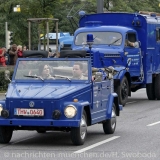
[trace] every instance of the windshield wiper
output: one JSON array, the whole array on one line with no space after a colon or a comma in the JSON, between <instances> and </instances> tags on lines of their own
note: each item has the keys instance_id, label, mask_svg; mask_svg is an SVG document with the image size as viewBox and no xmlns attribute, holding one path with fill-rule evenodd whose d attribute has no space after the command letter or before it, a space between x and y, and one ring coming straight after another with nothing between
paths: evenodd
<instances>
[{"instance_id":1,"label":"windshield wiper","mask_svg":"<svg viewBox=\"0 0 160 160\"><path fill-rule=\"evenodd\" d=\"M117 39L111 43L107 45L109 45L109 46L115 43L121 39L120 37L119 39Z\"/></svg>"},{"instance_id":2,"label":"windshield wiper","mask_svg":"<svg viewBox=\"0 0 160 160\"><path fill-rule=\"evenodd\" d=\"M44 80L41 76L31 75L23 75L24 77L37 78L42 80L43 82Z\"/></svg>"},{"instance_id":3,"label":"windshield wiper","mask_svg":"<svg viewBox=\"0 0 160 160\"><path fill-rule=\"evenodd\" d=\"M63 78L69 80L71 83L71 79L67 77L63 76L55 75L53 77Z\"/></svg>"}]
</instances>

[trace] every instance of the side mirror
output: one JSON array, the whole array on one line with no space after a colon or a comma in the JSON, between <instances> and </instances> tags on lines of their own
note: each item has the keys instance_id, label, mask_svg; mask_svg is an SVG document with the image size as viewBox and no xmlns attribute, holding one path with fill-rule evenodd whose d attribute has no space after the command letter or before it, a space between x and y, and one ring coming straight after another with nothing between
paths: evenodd
<instances>
[{"instance_id":1,"label":"side mirror","mask_svg":"<svg viewBox=\"0 0 160 160\"><path fill-rule=\"evenodd\" d=\"M11 83L10 76L10 71L9 70L5 70L4 75L5 73L4 78L5 76L5 80L9 80Z\"/></svg>"},{"instance_id":2,"label":"side mirror","mask_svg":"<svg viewBox=\"0 0 160 160\"><path fill-rule=\"evenodd\" d=\"M141 43L142 42L138 41L139 45L139 47L141 47Z\"/></svg>"}]
</instances>

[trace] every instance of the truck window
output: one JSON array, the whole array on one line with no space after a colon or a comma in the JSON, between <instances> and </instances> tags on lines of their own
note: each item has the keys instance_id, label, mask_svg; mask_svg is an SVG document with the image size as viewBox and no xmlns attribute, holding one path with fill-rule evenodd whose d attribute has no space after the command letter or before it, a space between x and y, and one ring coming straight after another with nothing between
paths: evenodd
<instances>
[{"instance_id":1,"label":"truck window","mask_svg":"<svg viewBox=\"0 0 160 160\"><path fill-rule=\"evenodd\" d=\"M112 32L106 31L108 32L89 32L89 33L93 34L94 39L94 43L92 44L100 45L98 44L103 44L107 45L111 44L117 46L121 45L122 41L122 37L121 33L117 32ZM88 32L83 32L82 32L78 34L75 39L75 45L81 45L86 44L86 39Z\"/></svg>"},{"instance_id":2,"label":"truck window","mask_svg":"<svg viewBox=\"0 0 160 160\"><path fill-rule=\"evenodd\" d=\"M136 34L134 33L128 33L128 40L131 42L136 42Z\"/></svg>"}]
</instances>

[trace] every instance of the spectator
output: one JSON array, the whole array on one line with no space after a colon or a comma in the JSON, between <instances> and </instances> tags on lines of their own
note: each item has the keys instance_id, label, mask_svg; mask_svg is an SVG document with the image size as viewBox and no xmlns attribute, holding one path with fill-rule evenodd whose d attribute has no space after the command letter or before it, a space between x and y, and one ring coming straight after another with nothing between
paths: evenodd
<instances>
[{"instance_id":1,"label":"spectator","mask_svg":"<svg viewBox=\"0 0 160 160\"><path fill-rule=\"evenodd\" d=\"M4 55L4 49L1 48L0 51L0 65L5 66L6 66L5 61L6 61Z\"/></svg>"},{"instance_id":2,"label":"spectator","mask_svg":"<svg viewBox=\"0 0 160 160\"><path fill-rule=\"evenodd\" d=\"M22 46L20 45L18 45L17 48L17 52L18 58L22 58L23 56L22 50Z\"/></svg>"},{"instance_id":3,"label":"spectator","mask_svg":"<svg viewBox=\"0 0 160 160\"><path fill-rule=\"evenodd\" d=\"M5 62L6 65L10 65L10 61L9 50L7 52L7 50L4 46L3 48L4 52Z\"/></svg>"},{"instance_id":4,"label":"spectator","mask_svg":"<svg viewBox=\"0 0 160 160\"><path fill-rule=\"evenodd\" d=\"M17 45L15 44L13 44L9 52L10 58L10 65L15 65L16 63L17 57L18 59L17 50Z\"/></svg>"},{"instance_id":5,"label":"spectator","mask_svg":"<svg viewBox=\"0 0 160 160\"><path fill-rule=\"evenodd\" d=\"M23 46L23 51L29 50L27 48L27 46Z\"/></svg>"}]
</instances>

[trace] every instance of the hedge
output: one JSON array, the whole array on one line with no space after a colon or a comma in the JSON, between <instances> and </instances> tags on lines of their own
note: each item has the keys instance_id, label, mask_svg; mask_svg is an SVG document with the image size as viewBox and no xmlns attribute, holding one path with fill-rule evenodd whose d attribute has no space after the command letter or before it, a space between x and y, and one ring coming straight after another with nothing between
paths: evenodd
<instances>
[{"instance_id":1,"label":"hedge","mask_svg":"<svg viewBox=\"0 0 160 160\"><path fill-rule=\"evenodd\" d=\"M5 70L9 70L10 72L10 79L12 79L13 72L14 70L14 66L9 66L5 67L0 67L0 92L5 91L7 91L8 85L10 82L9 80L5 80L5 73L4 75L5 71Z\"/></svg>"}]
</instances>

